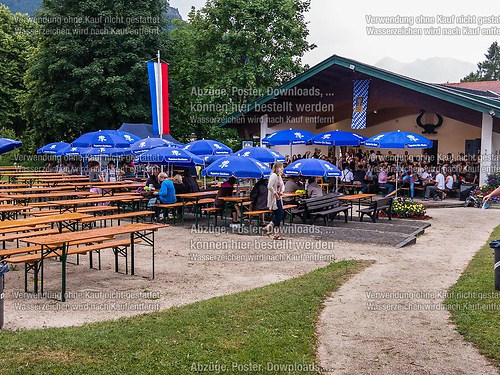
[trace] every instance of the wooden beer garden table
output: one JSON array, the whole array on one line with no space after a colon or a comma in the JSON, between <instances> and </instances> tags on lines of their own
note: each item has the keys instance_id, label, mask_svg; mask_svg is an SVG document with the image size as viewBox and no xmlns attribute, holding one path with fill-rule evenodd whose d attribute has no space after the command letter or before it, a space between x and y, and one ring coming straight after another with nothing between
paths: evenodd
<instances>
[{"instance_id":1,"label":"wooden beer garden table","mask_svg":"<svg viewBox=\"0 0 500 375\"><path fill-rule=\"evenodd\" d=\"M79 222L82 219L90 217L91 216L87 214L77 213L65 213L63 214L59 214L37 217L23 218L25 219L9 220L0 222L0 230L9 228L24 227L36 227L37 225L48 224L55 224L58 226L59 232L62 232L62 228L66 228L71 230L75 230L75 228L72 224Z\"/></svg>"},{"instance_id":2,"label":"wooden beer garden table","mask_svg":"<svg viewBox=\"0 0 500 375\"><path fill-rule=\"evenodd\" d=\"M36 281L38 278L38 273L41 268L41 291L43 294L43 261L49 254L56 252L60 256L62 272L61 279L61 292L62 302L65 302L66 288L66 266L69 244L73 241L82 240L107 237L111 239L118 235L130 234L130 247L131 275L134 275L135 271L134 255L135 249L134 244L137 238L141 240L152 248L152 274L154 280L154 233L161 228L167 227L169 225L152 223L135 223L120 226L106 227L74 232L70 232L25 238L22 241L32 245L37 245L41 246L39 268L34 270ZM33 290L36 294L38 290ZM35 288L37 289L36 283Z\"/></svg>"},{"instance_id":3,"label":"wooden beer garden table","mask_svg":"<svg viewBox=\"0 0 500 375\"><path fill-rule=\"evenodd\" d=\"M352 214L353 208L353 202L357 200L358 202L358 209L361 209L361 202L367 200L371 201L372 199L376 194L360 193L356 194L339 196L338 199L342 201L346 202L350 205L351 213L351 220L352 222L353 212Z\"/></svg>"},{"instance_id":4,"label":"wooden beer garden table","mask_svg":"<svg viewBox=\"0 0 500 375\"><path fill-rule=\"evenodd\" d=\"M69 211L75 212L78 206L89 205L101 204L105 204L108 202L116 202L118 205L118 212L120 212L121 205L124 203L136 202L144 199L142 195L138 194L117 194L113 196L103 197L96 194L95 193L96 197L89 198L73 199L66 200L48 201L46 205L57 207L61 213Z\"/></svg>"},{"instance_id":5,"label":"wooden beer garden table","mask_svg":"<svg viewBox=\"0 0 500 375\"><path fill-rule=\"evenodd\" d=\"M183 213L184 211L184 207L187 200L193 202L195 209L195 225L198 229L198 223L200 199L216 196L219 192L216 190L206 190L197 192L189 193L176 194L176 197L181 199L183 204Z\"/></svg>"}]
</instances>

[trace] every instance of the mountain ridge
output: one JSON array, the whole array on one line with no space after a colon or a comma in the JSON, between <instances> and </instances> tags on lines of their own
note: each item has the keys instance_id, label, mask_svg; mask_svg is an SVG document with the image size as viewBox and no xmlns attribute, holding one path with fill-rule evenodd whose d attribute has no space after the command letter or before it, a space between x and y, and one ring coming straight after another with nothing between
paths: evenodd
<instances>
[{"instance_id":1,"label":"mountain ridge","mask_svg":"<svg viewBox=\"0 0 500 375\"><path fill-rule=\"evenodd\" d=\"M477 70L477 66L475 64L448 57L435 57L424 59L416 59L415 61L408 63L401 62L391 57L384 57L375 64L375 66L396 73L426 82L431 83L449 83L458 82L470 73Z\"/></svg>"}]
</instances>

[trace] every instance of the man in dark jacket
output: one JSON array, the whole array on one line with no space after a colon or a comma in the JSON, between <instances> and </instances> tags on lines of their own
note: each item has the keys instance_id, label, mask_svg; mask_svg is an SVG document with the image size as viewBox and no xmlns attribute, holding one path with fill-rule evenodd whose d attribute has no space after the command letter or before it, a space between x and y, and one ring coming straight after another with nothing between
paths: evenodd
<instances>
[{"instance_id":1,"label":"man in dark jacket","mask_svg":"<svg viewBox=\"0 0 500 375\"><path fill-rule=\"evenodd\" d=\"M185 187L186 193L192 193L197 192L200 190L198 184L189 171L190 170L185 170L183 176L183 183Z\"/></svg>"},{"instance_id":2,"label":"man in dark jacket","mask_svg":"<svg viewBox=\"0 0 500 375\"><path fill-rule=\"evenodd\" d=\"M267 197L268 193L267 184L267 179L259 179L255 185L250 193L250 197L252 204L252 210L267 210Z\"/></svg>"}]
</instances>

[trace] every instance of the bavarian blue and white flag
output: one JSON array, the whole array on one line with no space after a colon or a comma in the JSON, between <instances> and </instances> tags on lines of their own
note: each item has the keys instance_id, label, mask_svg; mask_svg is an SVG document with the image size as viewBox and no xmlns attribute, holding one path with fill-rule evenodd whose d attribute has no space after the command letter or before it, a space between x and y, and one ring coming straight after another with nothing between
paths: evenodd
<instances>
[{"instance_id":1,"label":"bavarian blue and white flag","mask_svg":"<svg viewBox=\"0 0 500 375\"><path fill-rule=\"evenodd\" d=\"M354 80L353 89L353 109L351 129L366 129L366 120L368 97L370 80Z\"/></svg>"}]
</instances>

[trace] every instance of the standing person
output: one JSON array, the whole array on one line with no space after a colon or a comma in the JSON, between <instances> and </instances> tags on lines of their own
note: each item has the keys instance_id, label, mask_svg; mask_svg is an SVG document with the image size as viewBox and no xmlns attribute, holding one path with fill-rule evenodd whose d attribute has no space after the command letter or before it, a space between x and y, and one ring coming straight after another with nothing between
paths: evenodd
<instances>
[{"instance_id":1,"label":"standing person","mask_svg":"<svg viewBox=\"0 0 500 375\"><path fill-rule=\"evenodd\" d=\"M268 186L268 194L267 203L268 209L273 210L273 219L262 231L270 237L274 232L273 238L276 240L283 240L279 232L279 227L284 215L282 197L284 190L284 185L282 177L283 171L283 164L278 162L273 165L272 172L269 179Z\"/></svg>"}]
</instances>

